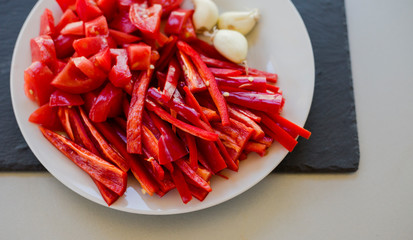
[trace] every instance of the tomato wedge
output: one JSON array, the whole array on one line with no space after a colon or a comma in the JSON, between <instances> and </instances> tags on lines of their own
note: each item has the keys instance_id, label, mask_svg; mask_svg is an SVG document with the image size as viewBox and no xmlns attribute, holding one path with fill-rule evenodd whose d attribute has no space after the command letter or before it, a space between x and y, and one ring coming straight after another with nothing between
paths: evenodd
<instances>
[{"instance_id":1,"label":"tomato wedge","mask_svg":"<svg viewBox=\"0 0 413 240\"><path fill-rule=\"evenodd\" d=\"M131 21L142 33L151 38L155 38L159 35L160 23L161 22L162 6L159 4L155 4L148 8L145 8L141 5L136 3L131 5L129 13L129 17Z\"/></svg>"}]
</instances>

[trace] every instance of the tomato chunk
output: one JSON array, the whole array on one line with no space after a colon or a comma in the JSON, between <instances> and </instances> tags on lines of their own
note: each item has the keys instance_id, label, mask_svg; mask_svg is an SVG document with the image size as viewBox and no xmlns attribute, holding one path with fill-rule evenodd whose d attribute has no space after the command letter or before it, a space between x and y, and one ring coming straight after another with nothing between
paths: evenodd
<instances>
[{"instance_id":1,"label":"tomato chunk","mask_svg":"<svg viewBox=\"0 0 413 240\"><path fill-rule=\"evenodd\" d=\"M49 102L49 106L73 106L82 105L85 103L84 102L81 96L64 92L60 90L57 90L51 94Z\"/></svg>"},{"instance_id":2,"label":"tomato chunk","mask_svg":"<svg viewBox=\"0 0 413 240\"><path fill-rule=\"evenodd\" d=\"M93 19L103 14L101 10L99 8L94 0L77 0L76 3L76 11L80 19L84 21L88 21Z\"/></svg>"},{"instance_id":3,"label":"tomato chunk","mask_svg":"<svg viewBox=\"0 0 413 240\"><path fill-rule=\"evenodd\" d=\"M136 44L130 44L127 48L128 57L129 65L131 70L145 70L149 68L151 63L151 47L147 45L144 43L140 43Z\"/></svg>"},{"instance_id":4,"label":"tomato chunk","mask_svg":"<svg viewBox=\"0 0 413 240\"><path fill-rule=\"evenodd\" d=\"M105 80L105 74L95 66L87 58L82 57L70 59L65 67L54 79L51 84L52 85L57 88L72 94L86 93L95 89L102 85Z\"/></svg>"},{"instance_id":5,"label":"tomato chunk","mask_svg":"<svg viewBox=\"0 0 413 240\"><path fill-rule=\"evenodd\" d=\"M46 8L44 12L41 17L40 22L40 31L39 35L53 35L54 33L55 28L54 21L53 13L48 9Z\"/></svg>"},{"instance_id":6,"label":"tomato chunk","mask_svg":"<svg viewBox=\"0 0 413 240\"><path fill-rule=\"evenodd\" d=\"M24 72L24 87L26 95L30 99L37 102L40 106L49 102L49 96L54 92L54 87L50 85L54 77L53 73L48 66L41 62L37 61L31 64Z\"/></svg>"},{"instance_id":7,"label":"tomato chunk","mask_svg":"<svg viewBox=\"0 0 413 240\"><path fill-rule=\"evenodd\" d=\"M49 35L42 35L31 39L30 43L31 49L32 62L39 61L45 64L46 64L54 73L57 68L57 61L56 52L53 40L52 39Z\"/></svg>"},{"instance_id":8,"label":"tomato chunk","mask_svg":"<svg viewBox=\"0 0 413 240\"><path fill-rule=\"evenodd\" d=\"M141 32L149 37L154 38L159 34L160 23L161 21L162 6L158 4L155 4L148 8L145 8L138 4L132 4L130 8L129 15L131 21Z\"/></svg>"},{"instance_id":9,"label":"tomato chunk","mask_svg":"<svg viewBox=\"0 0 413 240\"><path fill-rule=\"evenodd\" d=\"M92 20L85 23L85 33L86 37L103 36L107 36L109 35L109 31L107 22L105 17L104 16L100 16L95 19Z\"/></svg>"},{"instance_id":10,"label":"tomato chunk","mask_svg":"<svg viewBox=\"0 0 413 240\"><path fill-rule=\"evenodd\" d=\"M58 107L52 107L47 103L37 109L30 115L29 120L30 122L38 124L49 129L58 131L62 130L62 127L57 113Z\"/></svg>"}]
</instances>

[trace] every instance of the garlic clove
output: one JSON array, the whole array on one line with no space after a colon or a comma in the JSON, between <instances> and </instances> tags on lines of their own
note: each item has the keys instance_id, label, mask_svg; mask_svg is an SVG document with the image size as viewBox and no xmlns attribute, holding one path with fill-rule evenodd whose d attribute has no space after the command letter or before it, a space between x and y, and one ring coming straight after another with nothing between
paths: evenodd
<instances>
[{"instance_id":1,"label":"garlic clove","mask_svg":"<svg viewBox=\"0 0 413 240\"><path fill-rule=\"evenodd\" d=\"M223 29L225 30L217 30L214 34L212 41L214 46L217 50L219 52L225 57L231 61L235 63L241 63L245 61L247 56L248 50L248 44L247 40L244 35L239 32L233 30L229 30Z\"/></svg>"},{"instance_id":2,"label":"garlic clove","mask_svg":"<svg viewBox=\"0 0 413 240\"><path fill-rule=\"evenodd\" d=\"M225 29L234 30L246 35L253 29L256 24L256 23L260 17L259 11L258 9L254 9L250 11L233 11L222 13L219 17L218 24L218 28L221 29Z\"/></svg>"},{"instance_id":3,"label":"garlic clove","mask_svg":"<svg viewBox=\"0 0 413 240\"><path fill-rule=\"evenodd\" d=\"M195 10L193 16L193 23L195 28L197 32L210 31L216 24L218 20L219 16L218 8L216 4L211 0L193 0Z\"/></svg>"}]
</instances>

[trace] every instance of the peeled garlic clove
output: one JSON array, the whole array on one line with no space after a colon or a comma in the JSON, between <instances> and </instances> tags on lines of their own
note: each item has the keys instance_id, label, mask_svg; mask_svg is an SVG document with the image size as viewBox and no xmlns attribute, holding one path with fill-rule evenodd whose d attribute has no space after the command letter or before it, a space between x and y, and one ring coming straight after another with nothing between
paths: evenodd
<instances>
[{"instance_id":1,"label":"peeled garlic clove","mask_svg":"<svg viewBox=\"0 0 413 240\"><path fill-rule=\"evenodd\" d=\"M250 11L244 11L234 12L236 11L227 12L223 13L219 18L218 23L218 28L221 29L225 29L234 30L239 32L245 35L249 33L254 27L259 18L259 11L258 9L254 9Z\"/></svg>"},{"instance_id":2,"label":"peeled garlic clove","mask_svg":"<svg viewBox=\"0 0 413 240\"><path fill-rule=\"evenodd\" d=\"M247 55L248 51L248 44L247 40L244 35L239 32L232 30L227 30L217 30L214 34L212 41L214 46L220 54L221 53L224 57L235 63L241 63L246 60Z\"/></svg>"},{"instance_id":3,"label":"peeled garlic clove","mask_svg":"<svg viewBox=\"0 0 413 240\"><path fill-rule=\"evenodd\" d=\"M193 16L193 23L195 28L197 32L210 31L216 24L218 20L219 16L218 8L217 6L213 1L209 0L193 0L195 10Z\"/></svg>"}]
</instances>

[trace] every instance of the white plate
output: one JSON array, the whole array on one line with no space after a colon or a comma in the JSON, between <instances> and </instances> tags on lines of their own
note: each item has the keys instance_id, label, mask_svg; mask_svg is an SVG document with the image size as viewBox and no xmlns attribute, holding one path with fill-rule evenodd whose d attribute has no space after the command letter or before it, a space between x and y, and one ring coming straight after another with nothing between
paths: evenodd
<instances>
[{"instance_id":1,"label":"white plate","mask_svg":"<svg viewBox=\"0 0 413 240\"><path fill-rule=\"evenodd\" d=\"M286 101L283 115L299 125L303 126L307 118L312 100L314 84L314 65L312 48L308 34L301 18L292 3L288 0L275 0L271 1L261 0L215 0L221 11L228 10L241 10L259 8L262 16L258 25L248 37L250 45L248 61L251 66L262 70L273 71L279 74L279 85L283 91ZM25 139L32 151L47 170L61 182L75 192L90 200L100 204L106 206L90 177L76 166L51 145L41 134L36 125L29 123L27 118L38 107L25 96L23 87L24 81L24 71L30 64L30 39L38 35L39 29L40 16L46 7L52 10L57 21L62 14L57 4L52 0L40 0L34 7L23 25L15 46L11 67L11 93L14 111L18 124ZM247 160L241 162L240 169L238 173L228 171L224 173L229 176L229 181L216 176L211 180L212 191L202 203L195 199L184 205L175 189L163 197L143 195L137 181L130 177L125 195L110 207L122 211L142 214L161 215L182 213L195 211L213 206L235 197L252 187L265 177L280 163L287 153L279 144L273 144L268 154L263 158L251 153Z\"/></svg>"}]
</instances>

